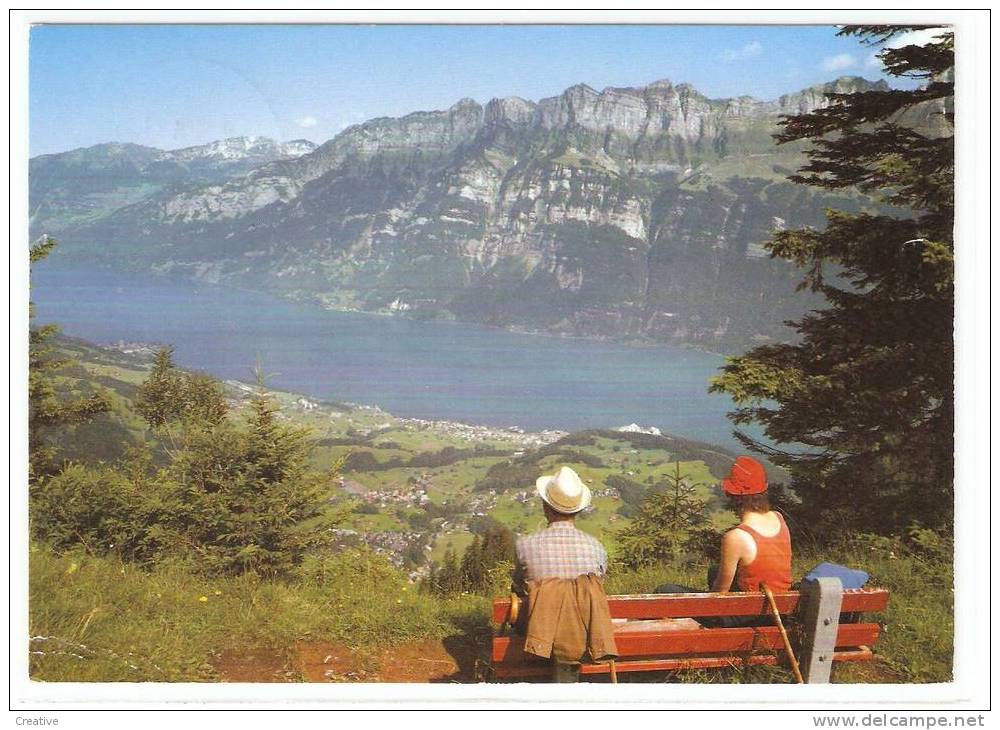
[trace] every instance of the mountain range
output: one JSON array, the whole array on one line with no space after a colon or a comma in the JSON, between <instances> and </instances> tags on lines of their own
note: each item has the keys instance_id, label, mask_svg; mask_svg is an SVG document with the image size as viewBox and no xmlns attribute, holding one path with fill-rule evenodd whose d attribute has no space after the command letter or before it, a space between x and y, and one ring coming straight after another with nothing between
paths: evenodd
<instances>
[{"instance_id":1,"label":"mountain range","mask_svg":"<svg viewBox=\"0 0 1000 730\"><path fill-rule=\"evenodd\" d=\"M554 334L677 342L721 351L789 335L782 322L810 305L809 295L793 291L799 276L787 263L770 259L761 244L778 228L823 225L824 208L859 210L873 203L851 194L827 194L785 180L804 160L804 144L774 145L780 117L808 112L827 104L826 94L886 89L885 83L845 77L765 102L748 97L709 99L690 85L659 81L642 87L594 89L581 84L537 103L511 96L482 104L464 98L445 110L374 119L348 128L319 147L303 140L281 144L262 138L240 138L169 152L136 145L110 144L30 160L31 234L56 234L66 255L79 259L270 291L331 307L459 320Z\"/></svg>"},{"instance_id":2,"label":"mountain range","mask_svg":"<svg viewBox=\"0 0 1000 730\"><path fill-rule=\"evenodd\" d=\"M279 143L264 136L230 138L201 145L169 151L128 143L106 143L62 153L37 156L29 161L29 210L32 239L41 233L55 234L93 222L129 205L158 193L167 194L185 186L223 182L246 174L266 163L300 156L314 151L317 145L306 140Z\"/></svg>"}]
</instances>

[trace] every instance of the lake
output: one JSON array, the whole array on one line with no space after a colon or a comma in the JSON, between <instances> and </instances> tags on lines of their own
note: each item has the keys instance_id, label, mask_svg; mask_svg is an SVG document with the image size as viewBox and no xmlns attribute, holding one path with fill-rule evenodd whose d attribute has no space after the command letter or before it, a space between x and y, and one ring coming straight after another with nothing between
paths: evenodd
<instances>
[{"instance_id":1,"label":"lake","mask_svg":"<svg viewBox=\"0 0 1000 730\"><path fill-rule=\"evenodd\" d=\"M31 295L36 307L36 324L56 322L65 334L107 345L122 340L175 345L175 360L182 367L203 370L217 377L252 381L251 371L259 356L271 387L305 394L314 398L377 405L396 415L498 426L518 426L528 430L610 428L635 423L685 437L738 448L725 415L733 405L727 396L707 394L708 380L724 362L720 356L672 346L631 346L602 342L520 334L476 325L420 321L361 313L330 311L270 295L197 283L109 271L60 268L54 260L35 266Z\"/></svg>"}]
</instances>

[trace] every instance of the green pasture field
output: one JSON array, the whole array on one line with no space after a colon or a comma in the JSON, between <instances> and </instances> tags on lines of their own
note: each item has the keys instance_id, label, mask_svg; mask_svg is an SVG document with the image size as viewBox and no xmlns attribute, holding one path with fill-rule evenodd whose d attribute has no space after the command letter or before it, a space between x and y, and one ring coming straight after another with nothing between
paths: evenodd
<instances>
[{"instance_id":1,"label":"green pasture field","mask_svg":"<svg viewBox=\"0 0 1000 730\"><path fill-rule=\"evenodd\" d=\"M434 543L430 558L435 562L440 563L449 548L453 550L457 557L460 557L467 547L472 544L475 536L471 533L463 531L439 534Z\"/></svg>"}]
</instances>

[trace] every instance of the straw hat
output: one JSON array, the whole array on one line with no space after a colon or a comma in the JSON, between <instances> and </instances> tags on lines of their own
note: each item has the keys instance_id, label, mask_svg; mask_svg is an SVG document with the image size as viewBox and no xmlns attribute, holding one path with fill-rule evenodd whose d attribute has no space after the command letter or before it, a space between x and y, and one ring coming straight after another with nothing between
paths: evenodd
<instances>
[{"instance_id":1,"label":"straw hat","mask_svg":"<svg viewBox=\"0 0 1000 730\"><path fill-rule=\"evenodd\" d=\"M589 506L591 501L591 492L573 469L563 466L556 475L540 477L536 482L536 489L542 500L556 511L563 514L575 514Z\"/></svg>"}]
</instances>

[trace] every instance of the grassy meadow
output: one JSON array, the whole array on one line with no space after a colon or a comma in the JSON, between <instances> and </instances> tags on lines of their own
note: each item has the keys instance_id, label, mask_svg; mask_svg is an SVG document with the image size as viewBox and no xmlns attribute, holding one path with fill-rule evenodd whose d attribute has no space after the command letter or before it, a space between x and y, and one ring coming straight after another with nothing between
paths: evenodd
<instances>
[{"instance_id":1,"label":"grassy meadow","mask_svg":"<svg viewBox=\"0 0 1000 730\"><path fill-rule=\"evenodd\" d=\"M336 555L304 565L297 575L285 580L265 580L248 576L210 580L165 565L145 572L115 558L92 556L81 550L59 554L36 542L30 552L31 678L42 681L221 681L219 665L220 656L264 650L279 658L282 670L276 677L259 677L257 681L305 681L295 668L295 648L309 642L347 647L368 671L377 671L382 651L421 642L462 642L469 652L478 653L480 675L471 673L463 681L485 678L489 624L487 595L464 595L442 598L423 593L381 557L363 552ZM812 552L803 545L794 559L796 576L825 559L860 567L872 574L872 584L891 589L889 609L879 619L886 627L871 665L841 665L835 669L835 682L949 682L952 675L953 603L952 580L946 557L871 538L863 538L832 551ZM704 580L704 565L681 568L664 567L608 575L608 593L646 593L665 581L698 584ZM631 677L630 681L726 682L793 682L786 669L757 667L745 670L662 673ZM502 595L504 584L498 576L495 595ZM346 672L329 680L347 681Z\"/></svg>"}]
</instances>

